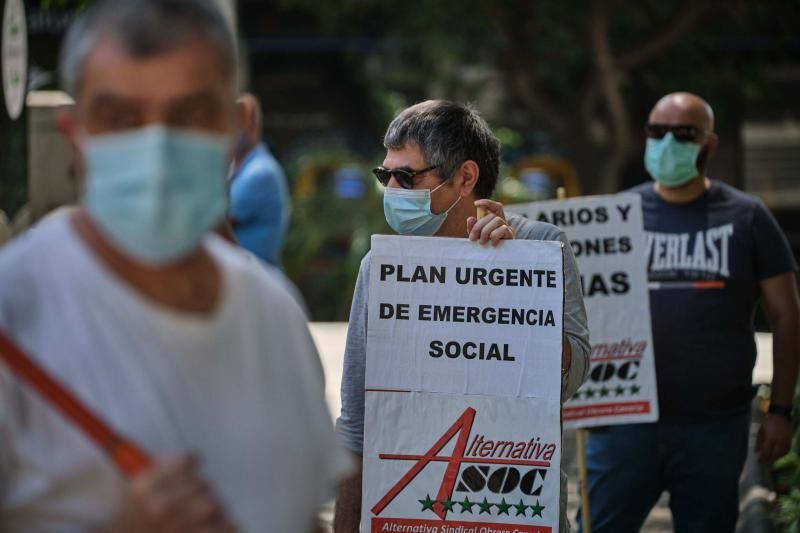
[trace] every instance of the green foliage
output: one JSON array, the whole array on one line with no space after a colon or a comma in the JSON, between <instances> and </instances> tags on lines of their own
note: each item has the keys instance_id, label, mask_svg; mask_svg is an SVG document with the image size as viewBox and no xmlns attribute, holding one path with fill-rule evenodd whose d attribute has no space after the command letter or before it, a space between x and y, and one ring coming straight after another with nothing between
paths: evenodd
<instances>
[{"instance_id":1,"label":"green foliage","mask_svg":"<svg viewBox=\"0 0 800 533\"><path fill-rule=\"evenodd\" d=\"M779 494L776 518L778 523L785 527L785 531L789 533L800 533L800 411L800 384L798 384L795 396L795 418L794 422L795 432L791 451L775 463L775 468L778 474Z\"/></svg>"},{"instance_id":2,"label":"green foliage","mask_svg":"<svg viewBox=\"0 0 800 533\"><path fill-rule=\"evenodd\" d=\"M640 127L655 99L672 90L695 91L713 103L724 142L735 142L742 119L765 119L800 111L794 85L777 83L767 75L769 69L793 66L797 60L796 29L800 24L797 1L707 0L613 2L589 2L585 0L409 0L401 3L382 0L342 0L334 3L315 0L276 0L277 6L314 28L314 35L369 42L369 46L347 56L360 86L367 88L364 106L376 131L381 131L401 108L424 98L437 97L494 104L490 119L503 145L507 165L532 154L553 154L568 160L575 167L586 193L598 192L597 177L618 142L616 125L603 90L604 73L598 68L597 51L590 38L595 14L607 25L603 40L618 70L610 76L627 108L626 119L631 128L629 167L641 166ZM315 319L345 317L358 260L367 248L369 235L384 225L379 195L362 204L333 198L321 183L315 196L295 198L295 221L286 250L287 269L311 302ZM507 198L521 198L529 192L503 170L499 193ZM620 172L608 172L618 182L602 184L604 192L622 186ZM338 158L317 153L319 162ZM684 26L686 12L697 15ZM339 153L339 165L348 159ZM343 259L339 264L331 259L337 255Z\"/></svg>"},{"instance_id":3,"label":"green foliage","mask_svg":"<svg viewBox=\"0 0 800 533\"><path fill-rule=\"evenodd\" d=\"M60 8L76 8L83 9L88 6L91 0L41 0L41 6L43 9Z\"/></svg>"},{"instance_id":4,"label":"green foliage","mask_svg":"<svg viewBox=\"0 0 800 533\"><path fill-rule=\"evenodd\" d=\"M352 293L361 259L368 252L371 234L391 232L384 221L381 193L377 182L369 171L369 166L362 163L350 153L340 149L319 149L306 152L303 157L289 168L289 174L294 177L292 219L283 254L283 260L286 273L300 288L309 307L312 319L318 321L347 321ZM359 198L345 198L336 192L336 172L343 167L360 172L364 195Z\"/></svg>"},{"instance_id":5,"label":"green foliage","mask_svg":"<svg viewBox=\"0 0 800 533\"><path fill-rule=\"evenodd\" d=\"M791 492L781 497L778 501L777 522L785 527L786 533L800 533L800 489L794 487Z\"/></svg>"},{"instance_id":6,"label":"green foliage","mask_svg":"<svg viewBox=\"0 0 800 533\"><path fill-rule=\"evenodd\" d=\"M382 0L346 0L320 3L315 0L278 0L279 5L314 18L325 35L366 38L374 42L375 52L368 61L379 75L366 79L375 93L385 92L410 103L431 96L467 101L480 101L485 85L464 79L465 68L478 66L495 77L504 90L493 124L553 133L554 144L533 149L553 150L571 159L588 193L613 183L596 184L599 168L617 150L620 113L612 110L602 85L612 77L611 85L618 86L628 111L624 116L635 135L628 143L640 143L639 129L655 99L670 91L687 90L701 94L713 104L725 139L737 134L741 119L775 117L798 109L791 85L776 83L766 72L796 64L796 32L800 19L796 0L757 2L750 0L709 0L613 2L589 2L585 0L504 0L411 0L399 3ZM603 39L618 70L616 75L598 67L597 50L590 37L597 12L606 26ZM635 146L624 155L630 162L641 156ZM386 99L377 94L371 99L380 103Z\"/></svg>"}]
</instances>

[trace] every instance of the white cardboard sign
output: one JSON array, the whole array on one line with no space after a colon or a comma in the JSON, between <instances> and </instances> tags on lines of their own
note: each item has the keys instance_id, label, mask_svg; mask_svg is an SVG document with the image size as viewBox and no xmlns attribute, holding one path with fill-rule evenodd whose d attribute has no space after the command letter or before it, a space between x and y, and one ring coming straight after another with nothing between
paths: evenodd
<instances>
[{"instance_id":1,"label":"white cardboard sign","mask_svg":"<svg viewBox=\"0 0 800 533\"><path fill-rule=\"evenodd\" d=\"M375 389L560 399L560 357L563 327L563 271L562 242L508 241L497 247L479 245L464 239L413 237L375 236L372 241L369 297L366 387Z\"/></svg>"},{"instance_id":2,"label":"white cardboard sign","mask_svg":"<svg viewBox=\"0 0 800 533\"><path fill-rule=\"evenodd\" d=\"M531 219L553 223L565 231L575 255L581 276L592 345L589 380L564 406L563 415L566 427L586 427L632 423L651 422L658 419L658 404L649 305L644 235L640 196L636 194L618 194L522 204L507 207L508 211L521 214Z\"/></svg>"},{"instance_id":3,"label":"white cardboard sign","mask_svg":"<svg viewBox=\"0 0 800 533\"><path fill-rule=\"evenodd\" d=\"M492 531L547 533L558 530L561 437L560 432L560 372L563 328L563 259L561 242L509 241L498 247L481 246L463 239L375 236L372 243L368 313L362 532L407 531L454 533Z\"/></svg>"},{"instance_id":4,"label":"white cardboard sign","mask_svg":"<svg viewBox=\"0 0 800 533\"><path fill-rule=\"evenodd\" d=\"M488 530L500 532L551 533L558 530L560 477L560 448L559 403L531 398L494 397L478 395L421 393L367 392L364 468L364 498L362 510L362 530L375 532L392 531L416 531L450 533Z\"/></svg>"}]
</instances>

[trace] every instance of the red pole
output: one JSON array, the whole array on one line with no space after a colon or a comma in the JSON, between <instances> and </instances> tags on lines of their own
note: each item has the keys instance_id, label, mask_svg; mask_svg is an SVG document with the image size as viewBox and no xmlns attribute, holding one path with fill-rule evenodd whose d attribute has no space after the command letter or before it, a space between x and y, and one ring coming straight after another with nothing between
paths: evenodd
<instances>
[{"instance_id":1,"label":"red pole","mask_svg":"<svg viewBox=\"0 0 800 533\"><path fill-rule=\"evenodd\" d=\"M4 333L0 330L0 358L6 361L13 372L36 390L56 408L79 428L104 451L108 454L121 472L130 477L148 468L152 463L150 457L140 448L117 433L87 407L68 390L59 383L12 342Z\"/></svg>"}]
</instances>

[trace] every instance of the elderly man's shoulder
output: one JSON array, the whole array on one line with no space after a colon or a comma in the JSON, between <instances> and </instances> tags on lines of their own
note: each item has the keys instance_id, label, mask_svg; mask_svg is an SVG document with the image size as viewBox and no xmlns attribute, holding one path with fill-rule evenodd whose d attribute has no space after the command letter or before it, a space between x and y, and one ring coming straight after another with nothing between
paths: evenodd
<instances>
[{"instance_id":1,"label":"elderly man's shoulder","mask_svg":"<svg viewBox=\"0 0 800 533\"><path fill-rule=\"evenodd\" d=\"M37 265L48 264L59 261L62 251L74 238L69 226L69 211L63 210L46 217L34 226L13 238L0 248L0 286L9 287L13 281L31 277L36 271Z\"/></svg>"},{"instance_id":2,"label":"elderly man's shoulder","mask_svg":"<svg viewBox=\"0 0 800 533\"><path fill-rule=\"evenodd\" d=\"M549 223L530 219L514 213L507 214L507 222L511 225L515 232L517 239L556 241L564 241L564 232L558 227Z\"/></svg>"},{"instance_id":3,"label":"elderly man's shoulder","mask_svg":"<svg viewBox=\"0 0 800 533\"><path fill-rule=\"evenodd\" d=\"M72 262L76 237L69 224L69 219L66 213L58 213L46 217L33 226L0 247L0 324L5 323L6 311L11 308L16 308L19 315L23 309L32 309L42 297L48 297L47 286L56 283L57 274L69 268Z\"/></svg>"},{"instance_id":4,"label":"elderly man's shoulder","mask_svg":"<svg viewBox=\"0 0 800 533\"><path fill-rule=\"evenodd\" d=\"M296 305L305 313L305 305L299 292L287 277L277 268L262 261L257 257L243 248L231 243L216 235L210 235L206 241L206 246L216 260L220 262L230 278L235 279L237 283L244 285L250 293L259 295L260 300L268 300L279 306L287 304Z\"/></svg>"}]
</instances>

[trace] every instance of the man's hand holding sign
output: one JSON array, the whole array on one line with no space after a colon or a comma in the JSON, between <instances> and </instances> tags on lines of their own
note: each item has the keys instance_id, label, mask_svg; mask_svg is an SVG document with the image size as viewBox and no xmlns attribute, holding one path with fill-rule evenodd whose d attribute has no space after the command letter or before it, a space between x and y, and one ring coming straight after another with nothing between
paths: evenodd
<instances>
[{"instance_id":1,"label":"man's hand holding sign","mask_svg":"<svg viewBox=\"0 0 800 533\"><path fill-rule=\"evenodd\" d=\"M514 229L507 223L502 204L488 199L481 199L474 202L476 209L476 216L471 216L467 218L467 228L468 238L472 241L477 241L481 244L486 244L490 242L496 246L503 240L508 239L514 239Z\"/></svg>"},{"instance_id":2,"label":"man's hand holding sign","mask_svg":"<svg viewBox=\"0 0 800 533\"><path fill-rule=\"evenodd\" d=\"M513 227L507 223L502 203L486 199L481 199L474 202L476 209L476 216L467 218L467 233L470 240L485 244L490 243L496 246L503 240L516 238ZM568 372L571 362L571 353L570 342L563 342L562 367L563 372Z\"/></svg>"}]
</instances>

